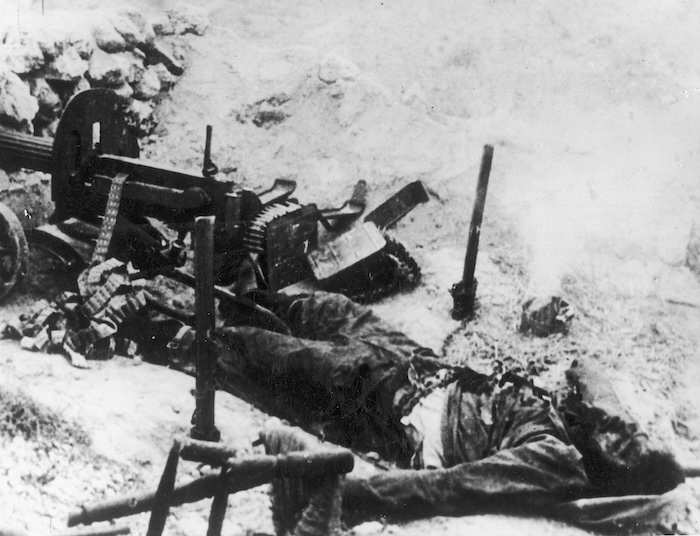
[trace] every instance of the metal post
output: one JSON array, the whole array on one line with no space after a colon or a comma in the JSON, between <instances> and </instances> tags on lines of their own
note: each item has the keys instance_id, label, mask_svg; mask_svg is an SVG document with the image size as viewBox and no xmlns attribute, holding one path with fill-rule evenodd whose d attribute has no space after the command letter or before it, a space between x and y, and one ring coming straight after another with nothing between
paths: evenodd
<instances>
[{"instance_id":1,"label":"metal post","mask_svg":"<svg viewBox=\"0 0 700 536\"><path fill-rule=\"evenodd\" d=\"M204 177L212 177L218 173L218 168L213 162L211 158L211 151L212 129L212 125L207 125L206 130L205 145L204 160L203 164L202 173Z\"/></svg>"},{"instance_id":2,"label":"metal post","mask_svg":"<svg viewBox=\"0 0 700 536\"><path fill-rule=\"evenodd\" d=\"M459 320L473 316L475 311L477 281L474 276L476 264L482 220L493 155L493 146L485 144L483 153L470 226L462 280L454 285L451 290L454 302L452 313L454 319Z\"/></svg>"},{"instance_id":3,"label":"metal post","mask_svg":"<svg viewBox=\"0 0 700 536\"><path fill-rule=\"evenodd\" d=\"M219 441L220 433L215 424L215 407L214 368L216 356L213 350L212 334L215 328L213 262L215 216L200 216L195 219L195 293L197 370L195 395L196 405L191 433L192 438L208 441Z\"/></svg>"}]
</instances>

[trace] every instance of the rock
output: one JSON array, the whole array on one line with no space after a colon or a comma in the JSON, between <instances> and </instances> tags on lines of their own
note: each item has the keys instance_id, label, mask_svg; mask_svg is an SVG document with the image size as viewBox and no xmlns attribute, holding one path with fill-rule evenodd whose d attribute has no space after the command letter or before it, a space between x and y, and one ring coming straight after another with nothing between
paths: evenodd
<instances>
[{"instance_id":1,"label":"rock","mask_svg":"<svg viewBox=\"0 0 700 536\"><path fill-rule=\"evenodd\" d=\"M130 63L130 70L127 77L127 81L132 84L139 80L143 75L147 67L145 63L145 56L143 52L139 50L135 50L130 52L125 53L127 59Z\"/></svg>"},{"instance_id":2,"label":"rock","mask_svg":"<svg viewBox=\"0 0 700 536\"><path fill-rule=\"evenodd\" d=\"M38 42L46 58L50 60L57 58L68 50L73 49L82 60L89 60L95 47L95 41L91 27L86 24L76 23L76 13L67 12L60 16L44 17L40 19L34 29L38 34Z\"/></svg>"},{"instance_id":3,"label":"rock","mask_svg":"<svg viewBox=\"0 0 700 536\"><path fill-rule=\"evenodd\" d=\"M128 69L126 72L126 83L133 84L141 78L146 68L144 64L144 54L137 50L120 53L125 59L128 64Z\"/></svg>"},{"instance_id":4,"label":"rock","mask_svg":"<svg viewBox=\"0 0 700 536\"><path fill-rule=\"evenodd\" d=\"M184 67L182 63L175 53L160 44L155 43L146 47L143 47L139 50L145 55L145 65L155 65L162 63L168 70L172 74L176 76L182 75L184 71Z\"/></svg>"},{"instance_id":5,"label":"rock","mask_svg":"<svg viewBox=\"0 0 700 536\"><path fill-rule=\"evenodd\" d=\"M18 75L12 72L6 67L0 65L0 122L4 123L29 133L33 133L33 126L32 122L39 109L39 105L37 99L31 95L29 88L19 77Z\"/></svg>"},{"instance_id":6,"label":"rock","mask_svg":"<svg viewBox=\"0 0 700 536\"><path fill-rule=\"evenodd\" d=\"M134 9L125 9L110 18L115 30L119 33L126 44L127 49L131 50L140 46L153 44L155 37L155 33L151 25L139 12Z\"/></svg>"},{"instance_id":7,"label":"rock","mask_svg":"<svg viewBox=\"0 0 700 536\"><path fill-rule=\"evenodd\" d=\"M150 19L150 22L156 35L159 36L174 35L174 30L173 26L168 17L166 13L161 13Z\"/></svg>"},{"instance_id":8,"label":"rock","mask_svg":"<svg viewBox=\"0 0 700 536\"><path fill-rule=\"evenodd\" d=\"M690 236L687 248L686 259L686 263L697 279L700 280L700 222L696 221L692 223Z\"/></svg>"},{"instance_id":9,"label":"rock","mask_svg":"<svg viewBox=\"0 0 700 536\"><path fill-rule=\"evenodd\" d=\"M119 32L115 28L111 21L105 20L96 24L93 30L93 35L95 39L97 47L103 51L109 53L123 52L128 48L125 40Z\"/></svg>"},{"instance_id":10,"label":"rock","mask_svg":"<svg viewBox=\"0 0 700 536\"><path fill-rule=\"evenodd\" d=\"M138 28L126 15L122 13L112 17L111 21L116 31L120 34L126 45L127 51L136 48L138 44L142 41L142 37Z\"/></svg>"},{"instance_id":11,"label":"rock","mask_svg":"<svg viewBox=\"0 0 700 536\"><path fill-rule=\"evenodd\" d=\"M37 100L39 107L39 113L46 117L54 117L61 113L61 100L59 96L50 86L44 78L34 78L29 81L30 92Z\"/></svg>"},{"instance_id":12,"label":"rock","mask_svg":"<svg viewBox=\"0 0 700 536\"><path fill-rule=\"evenodd\" d=\"M114 54L108 54L100 50L96 50L91 59L87 75L93 86L100 87L120 87L125 83L129 83L133 82L143 68L142 60L139 56L130 52L126 52Z\"/></svg>"},{"instance_id":13,"label":"rock","mask_svg":"<svg viewBox=\"0 0 700 536\"><path fill-rule=\"evenodd\" d=\"M177 79L177 77L170 72L163 64L157 64L148 68L154 71L157 75L159 79L161 86L161 91L167 91L173 87Z\"/></svg>"},{"instance_id":14,"label":"rock","mask_svg":"<svg viewBox=\"0 0 700 536\"><path fill-rule=\"evenodd\" d=\"M145 18L141 12L133 8L125 10L124 13L139 30L141 34L141 39L137 45L150 45L154 43L156 35L151 23Z\"/></svg>"},{"instance_id":15,"label":"rock","mask_svg":"<svg viewBox=\"0 0 700 536\"><path fill-rule=\"evenodd\" d=\"M62 104L59 96L49 85L44 78L35 78L29 80L30 93L37 99L39 106L39 110L33 121L36 136L52 136L55 132L57 122L62 110Z\"/></svg>"},{"instance_id":16,"label":"rock","mask_svg":"<svg viewBox=\"0 0 700 536\"><path fill-rule=\"evenodd\" d=\"M152 106L145 102L137 100L133 100L126 111L127 119L128 124L134 128L139 135L146 135L150 134L155 126L154 118L153 114L154 110Z\"/></svg>"},{"instance_id":17,"label":"rock","mask_svg":"<svg viewBox=\"0 0 700 536\"><path fill-rule=\"evenodd\" d=\"M44 55L40 46L37 40L34 36L27 32L23 32L8 34L0 46L0 62L7 66L9 69L17 74L24 74L36 71L43 67L45 63Z\"/></svg>"},{"instance_id":18,"label":"rock","mask_svg":"<svg viewBox=\"0 0 700 536\"><path fill-rule=\"evenodd\" d=\"M153 65L142 72L141 76L137 79L134 85L134 98L141 100L149 100L158 95L161 89L161 81L157 70Z\"/></svg>"},{"instance_id":19,"label":"rock","mask_svg":"<svg viewBox=\"0 0 700 536\"><path fill-rule=\"evenodd\" d=\"M120 85L115 87L110 87L114 92L121 97L128 99L133 96L134 91L129 83L124 82L124 83Z\"/></svg>"},{"instance_id":20,"label":"rock","mask_svg":"<svg viewBox=\"0 0 700 536\"><path fill-rule=\"evenodd\" d=\"M340 80L346 80L351 81L356 79L360 72L359 68L355 64L335 53L330 53L321 62L318 73L319 79L328 84L332 84Z\"/></svg>"},{"instance_id":21,"label":"rock","mask_svg":"<svg viewBox=\"0 0 700 536\"><path fill-rule=\"evenodd\" d=\"M206 11L202 8L187 4L182 3L167 11L168 18L173 28L174 33L180 35L190 33L197 35L203 35L209 26L209 19Z\"/></svg>"},{"instance_id":22,"label":"rock","mask_svg":"<svg viewBox=\"0 0 700 536\"><path fill-rule=\"evenodd\" d=\"M70 81L76 80L84 75L88 69L89 65L88 61L82 58L77 48L71 47L63 50L47 67L45 77L46 79Z\"/></svg>"}]
</instances>

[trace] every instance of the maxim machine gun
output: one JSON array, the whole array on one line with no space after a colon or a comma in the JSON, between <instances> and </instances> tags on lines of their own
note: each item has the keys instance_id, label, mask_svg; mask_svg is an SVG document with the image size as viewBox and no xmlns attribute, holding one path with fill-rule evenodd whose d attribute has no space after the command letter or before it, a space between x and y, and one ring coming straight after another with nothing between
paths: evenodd
<instances>
[{"instance_id":1,"label":"maxim machine gun","mask_svg":"<svg viewBox=\"0 0 700 536\"><path fill-rule=\"evenodd\" d=\"M47 224L27 230L26 239L17 217L0 203L0 277L3 285L0 296L7 294L26 269L27 241L53 254L68 265L81 266L88 264L95 250L108 247L106 255L130 263L143 274L164 274L194 286L193 277L180 268L186 263L185 240L197 216L215 216L214 245L214 278L216 296L237 300L242 293L235 283L245 265L259 287L275 291L310 277L325 281L339 289L351 281L360 298L370 299L395 288L399 281L415 281L419 276L419 268L402 247L380 231L427 197L420 182L410 184L346 234L336 235L364 212L367 183L359 181L350 200L339 208L319 209L313 204L303 205L291 197L297 184L289 179L277 179L269 190L256 193L231 181L215 179L217 169L211 159L211 127L207 129L203 171L193 174L139 159L139 146L123 115L123 99L108 89L92 89L76 95L65 107L53 141L0 129L0 167L27 168L52 174L51 191L55 209ZM331 233L332 240L319 249L319 222ZM357 267L372 276L357 284ZM167 232L153 220L159 221L173 232Z\"/></svg>"}]
</instances>

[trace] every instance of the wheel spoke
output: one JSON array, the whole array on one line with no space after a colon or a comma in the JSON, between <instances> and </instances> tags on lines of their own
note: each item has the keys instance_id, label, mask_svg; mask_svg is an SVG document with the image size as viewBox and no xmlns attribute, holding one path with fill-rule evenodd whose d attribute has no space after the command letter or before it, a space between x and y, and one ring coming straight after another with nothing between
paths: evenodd
<instances>
[{"instance_id":1,"label":"wheel spoke","mask_svg":"<svg viewBox=\"0 0 700 536\"><path fill-rule=\"evenodd\" d=\"M0 202L0 299L5 297L12 289L23 274L24 267L27 260L27 242L20 222L16 215L9 207Z\"/></svg>"}]
</instances>

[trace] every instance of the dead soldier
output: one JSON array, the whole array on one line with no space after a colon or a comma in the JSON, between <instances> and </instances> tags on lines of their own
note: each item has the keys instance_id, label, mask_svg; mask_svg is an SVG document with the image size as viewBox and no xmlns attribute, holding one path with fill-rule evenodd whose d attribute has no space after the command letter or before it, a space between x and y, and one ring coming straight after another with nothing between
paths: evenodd
<instances>
[{"instance_id":1,"label":"dead soldier","mask_svg":"<svg viewBox=\"0 0 700 536\"><path fill-rule=\"evenodd\" d=\"M368 309L338 294L318 292L308 295L295 296L256 294L256 301L282 318L291 329L291 335L274 332L264 327L230 326L219 331L217 341L221 388L237 393L253 384L263 389L278 412L302 425L319 427L326 439L363 451L373 451L403 467L363 479L347 478L343 493L343 517L350 525L381 516L392 519L444 515L467 515L493 511L553 515L552 507L582 498L665 493L684 481L683 471L671 455L650 449L644 437L633 426L564 400L555 408L534 395L528 386L495 385L491 378L464 367L446 366L435 354L390 327ZM607 512L590 527L620 526L620 519L639 518L639 503L621 514ZM240 311L221 310L228 318L241 320ZM575 523L577 514L559 513Z\"/></svg>"}]
</instances>

